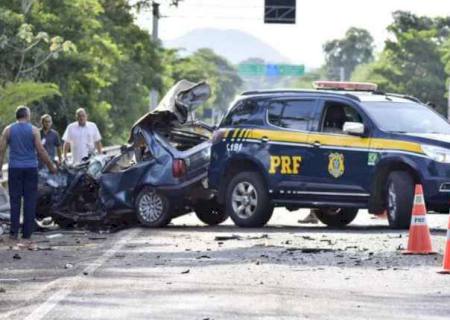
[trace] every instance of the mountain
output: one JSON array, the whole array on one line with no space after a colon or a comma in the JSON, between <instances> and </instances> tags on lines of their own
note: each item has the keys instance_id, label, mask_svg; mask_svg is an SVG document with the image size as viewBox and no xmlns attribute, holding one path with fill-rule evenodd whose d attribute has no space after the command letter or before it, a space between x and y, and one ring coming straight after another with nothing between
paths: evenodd
<instances>
[{"instance_id":1,"label":"mountain","mask_svg":"<svg viewBox=\"0 0 450 320\"><path fill-rule=\"evenodd\" d=\"M224 30L209 28L196 29L176 39L163 42L166 47L173 48L181 48L186 49L187 53L191 53L201 48L210 48L219 54L225 57L234 64L236 64L248 58L261 58L267 62L278 63L283 62L287 63L290 61L279 52L268 44L250 34L237 30Z\"/></svg>"}]
</instances>

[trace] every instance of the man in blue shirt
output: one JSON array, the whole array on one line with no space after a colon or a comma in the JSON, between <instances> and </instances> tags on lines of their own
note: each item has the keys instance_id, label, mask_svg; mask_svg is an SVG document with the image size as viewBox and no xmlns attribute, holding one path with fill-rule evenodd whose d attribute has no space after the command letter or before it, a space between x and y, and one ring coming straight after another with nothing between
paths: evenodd
<instances>
[{"instance_id":1,"label":"man in blue shirt","mask_svg":"<svg viewBox=\"0 0 450 320\"><path fill-rule=\"evenodd\" d=\"M37 171L38 165L37 153L52 173L56 173L57 169L50 159L41 142L39 129L31 125L30 120L31 115L29 107L23 106L19 106L16 110L16 122L7 126L3 132L0 141L0 168L2 168L3 160L6 149L9 145L8 183L11 213L11 223L10 238L14 240L18 239L20 223L20 217L22 198L24 205L23 235L23 239L30 239L33 231L37 196L38 175ZM0 176L3 174L0 169Z\"/></svg>"},{"instance_id":2,"label":"man in blue shirt","mask_svg":"<svg viewBox=\"0 0 450 320\"><path fill-rule=\"evenodd\" d=\"M55 162L56 153L58 156L58 163L62 163L62 146L60 137L57 131L52 128L52 117L48 114L44 114L41 118L41 123L42 127L40 131L41 142L48 154L51 160ZM44 163L41 161L39 161L39 167L40 169L44 167Z\"/></svg>"}]
</instances>

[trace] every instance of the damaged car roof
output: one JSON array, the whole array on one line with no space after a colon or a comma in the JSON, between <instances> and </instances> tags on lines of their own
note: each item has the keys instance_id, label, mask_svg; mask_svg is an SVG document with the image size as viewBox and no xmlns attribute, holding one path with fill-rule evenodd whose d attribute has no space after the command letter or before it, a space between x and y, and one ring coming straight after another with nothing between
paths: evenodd
<instances>
[{"instance_id":1,"label":"damaged car roof","mask_svg":"<svg viewBox=\"0 0 450 320\"><path fill-rule=\"evenodd\" d=\"M185 123L188 118L189 112L201 105L211 96L211 87L204 81L198 83L194 83L187 80L181 80L172 87L166 94L160 102L155 110L149 112L136 121L132 128L129 142L133 142L133 133L135 128L139 126L140 128L151 127L154 123L161 122L174 126Z\"/></svg>"}]
</instances>

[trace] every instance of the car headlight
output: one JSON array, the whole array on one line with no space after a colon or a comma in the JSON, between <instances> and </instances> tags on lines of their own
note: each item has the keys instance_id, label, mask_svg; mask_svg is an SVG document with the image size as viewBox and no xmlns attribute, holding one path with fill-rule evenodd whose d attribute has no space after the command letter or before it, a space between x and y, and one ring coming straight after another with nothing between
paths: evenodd
<instances>
[{"instance_id":1,"label":"car headlight","mask_svg":"<svg viewBox=\"0 0 450 320\"><path fill-rule=\"evenodd\" d=\"M450 163L450 150L448 149L436 146L426 145L422 145L421 147L424 153L429 157L434 160L438 162L445 163Z\"/></svg>"}]
</instances>

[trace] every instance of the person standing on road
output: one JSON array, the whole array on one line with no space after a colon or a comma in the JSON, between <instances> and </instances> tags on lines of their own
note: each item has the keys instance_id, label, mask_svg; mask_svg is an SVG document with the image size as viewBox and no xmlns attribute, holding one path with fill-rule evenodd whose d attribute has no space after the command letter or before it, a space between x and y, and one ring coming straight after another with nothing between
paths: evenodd
<instances>
[{"instance_id":1,"label":"person standing on road","mask_svg":"<svg viewBox=\"0 0 450 320\"><path fill-rule=\"evenodd\" d=\"M38 176L38 164L37 153L40 158L47 166L52 173L56 173L57 169L49 157L41 142L39 129L33 126L30 122L31 115L29 107L24 106L19 106L16 110L16 122L6 127L3 132L0 141L0 168L2 168L4 155L9 144L8 183L10 202L10 208L11 222L10 237L13 241L18 239L20 223L20 216L22 201L23 197L24 209L23 232L23 239L30 239L32 235L34 226L37 196Z\"/></svg>"},{"instance_id":2,"label":"person standing on road","mask_svg":"<svg viewBox=\"0 0 450 320\"><path fill-rule=\"evenodd\" d=\"M55 162L55 157L57 152L58 158L58 163L62 163L62 146L60 136L58 132L52 128L52 117L48 114L44 114L41 118L41 123L42 127L40 131L40 135L42 144L47 152L51 160ZM39 163L39 169L42 169L44 167L44 163L41 160Z\"/></svg>"},{"instance_id":3,"label":"person standing on road","mask_svg":"<svg viewBox=\"0 0 450 320\"><path fill-rule=\"evenodd\" d=\"M88 116L84 108L80 108L76 110L76 121L68 125L63 135L64 145L64 159L67 159L67 153L71 150L72 154L73 164L80 163L82 159L97 151L100 155L102 152L101 136L96 124L93 122L87 121Z\"/></svg>"}]
</instances>

